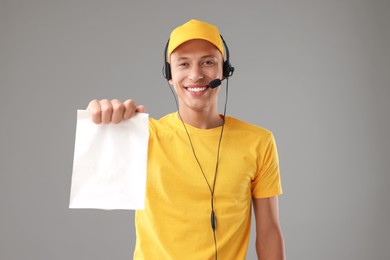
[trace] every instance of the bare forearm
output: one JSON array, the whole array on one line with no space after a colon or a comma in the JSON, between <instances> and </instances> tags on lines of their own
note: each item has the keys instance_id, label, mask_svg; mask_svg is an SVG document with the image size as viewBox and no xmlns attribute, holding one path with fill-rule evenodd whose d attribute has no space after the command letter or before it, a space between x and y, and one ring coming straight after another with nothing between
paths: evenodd
<instances>
[{"instance_id":1,"label":"bare forearm","mask_svg":"<svg viewBox=\"0 0 390 260\"><path fill-rule=\"evenodd\" d=\"M256 240L256 248L258 259L259 260L285 260L284 241L281 232L277 229L268 235L264 237L258 237Z\"/></svg>"}]
</instances>

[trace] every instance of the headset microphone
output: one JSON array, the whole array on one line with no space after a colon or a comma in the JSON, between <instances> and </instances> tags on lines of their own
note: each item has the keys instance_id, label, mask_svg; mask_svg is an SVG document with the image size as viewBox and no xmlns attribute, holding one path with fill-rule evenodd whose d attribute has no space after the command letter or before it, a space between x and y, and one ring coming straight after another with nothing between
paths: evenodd
<instances>
[{"instance_id":1,"label":"headset microphone","mask_svg":"<svg viewBox=\"0 0 390 260\"><path fill-rule=\"evenodd\" d=\"M221 85L222 81L223 80L217 79L213 79L215 80L210 81L208 85L209 87L213 89L219 87Z\"/></svg>"}]
</instances>

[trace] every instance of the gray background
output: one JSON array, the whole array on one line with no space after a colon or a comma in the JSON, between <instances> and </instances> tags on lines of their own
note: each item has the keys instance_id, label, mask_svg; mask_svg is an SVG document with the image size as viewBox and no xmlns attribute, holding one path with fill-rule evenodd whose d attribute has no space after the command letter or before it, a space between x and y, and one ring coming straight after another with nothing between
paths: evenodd
<instances>
[{"instance_id":1,"label":"gray background","mask_svg":"<svg viewBox=\"0 0 390 260\"><path fill-rule=\"evenodd\" d=\"M390 205L389 200L390 138L390 101L390 1L383 0L275 1L98 1L87 0L69 1L10 1L0 1L0 153L0 259L131 259L135 240L132 211L68 210L77 109L86 107L92 98L131 98L146 106L149 113L156 118L175 110L174 101L161 74L163 49L172 28L192 18L204 20L217 25L228 44L236 71L230 82L228 114L274 131L280 155L284 192L280 199L281 222L284 234L288 259L365 259L390 259ZM253 236L247 258L255 259Z\"/></svg>"}]
</instances>

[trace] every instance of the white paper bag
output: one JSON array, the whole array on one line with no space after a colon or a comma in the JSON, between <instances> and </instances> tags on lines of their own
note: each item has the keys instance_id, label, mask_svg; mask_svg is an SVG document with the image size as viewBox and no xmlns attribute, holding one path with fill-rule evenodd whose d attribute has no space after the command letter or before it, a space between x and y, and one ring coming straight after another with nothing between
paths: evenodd
<instances>
[{"instance_id":1,"label":"white paper bag","mask_svg":"<svg viewBox=\"0 0 390 260\"><path fill-rule=\"evenodd\" d=\"M148 126L148 114L142 113L138 113L133 117L118 124L109 124L105 125L93 123L88 111L82 110L78 110L72 179L69 208L78 208L115 209L144 209L146 177L148 139L149 135Z\"/></svg>"}]
</instances>

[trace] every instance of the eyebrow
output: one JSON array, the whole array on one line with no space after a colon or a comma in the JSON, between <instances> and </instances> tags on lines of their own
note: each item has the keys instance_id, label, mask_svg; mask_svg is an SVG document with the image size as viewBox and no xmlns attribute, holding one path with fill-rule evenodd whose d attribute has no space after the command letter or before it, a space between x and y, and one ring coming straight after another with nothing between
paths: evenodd
<instances>
[{"instance_id":1,"label":"eyebrow","mask_svg":"<svg viewBox=\"0 0 390 260\"><path fill-rule=\"evenodd\" d=\"M179 57L179 58L173 61L174 62L179 62L181 61L190 59L189 57L183 56L184 57ZM218 59L213 55L205 55L200 58L202 59L209 58Z\"/></svg>"}]
</instances>

